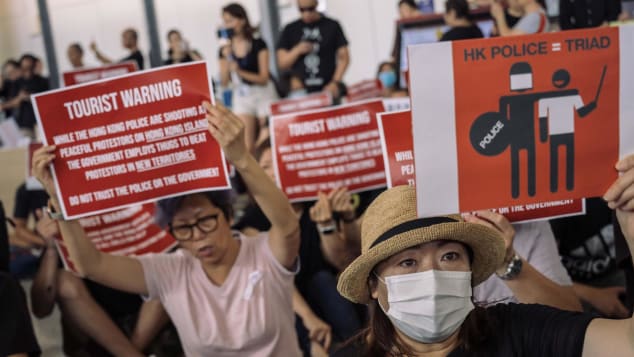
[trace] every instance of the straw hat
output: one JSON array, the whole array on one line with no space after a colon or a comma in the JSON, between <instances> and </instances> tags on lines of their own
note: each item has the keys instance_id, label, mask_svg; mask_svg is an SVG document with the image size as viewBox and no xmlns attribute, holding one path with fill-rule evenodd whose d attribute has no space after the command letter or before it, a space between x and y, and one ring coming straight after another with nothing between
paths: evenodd
<instances>
[{"instance_id":1,"label":"straw hat","mask_svg":"<svg viewBox=\"0 0 634 357\"><path fill-rule=\"evenodd\" d=\"M482 225L464 222L459 215L421 219L417 217L415 188L407 186L399 186L388 190L379 195L366 210L361 229L362 242L361 255L348 266L339 278L338 289L341 295L354 302L365 304L369 302L370 298L367 281L370 273L378 263L403 250L420 244L438 240L451 240L461 242L470 247L473 251L472 274L472 286L475 286L487 279L502 263L505 255L505 247L503 239L497 231Z\"/></svg>"}]
</instances>

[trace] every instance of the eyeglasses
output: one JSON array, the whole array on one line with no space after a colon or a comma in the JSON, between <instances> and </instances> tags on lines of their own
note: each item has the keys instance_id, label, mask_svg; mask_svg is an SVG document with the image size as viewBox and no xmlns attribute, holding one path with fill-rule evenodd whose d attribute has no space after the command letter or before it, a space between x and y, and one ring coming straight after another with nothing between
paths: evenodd
<instances>
[{"instance_id":1,"label":"eyeglasses","mask_svg":"<svg viewBox=\"0 0 634 357\"><path fill-rule=\"evenodd\" d=\"M198 218L194 224L187 224L175 226L170 225L170 231L176 240L183 241L190 240L193 236L193 228L196 227L203 233L210 233L216 230L218 226L218 214L214 214Z\"/></svg>"},{"instance_id":2,"label":"eyeglasses","mask_svg":"<svg viewBox=\"0 0 634 357\"><path fill-rule=\"evenodd\" d=\"M307 12L312 12L316 11L317 7L316 4L315 6L303 7L299 7L299 11L302 13Z\"/></svg>"}]
</instances>

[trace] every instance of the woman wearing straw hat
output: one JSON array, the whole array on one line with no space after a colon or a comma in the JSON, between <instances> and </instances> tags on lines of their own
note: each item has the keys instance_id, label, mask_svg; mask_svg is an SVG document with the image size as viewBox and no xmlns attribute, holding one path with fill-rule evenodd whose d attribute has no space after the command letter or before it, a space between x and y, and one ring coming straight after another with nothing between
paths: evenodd
<instances>
[{"instance_id":1,"label":"woman wearing straw hat","mask_svg":"<svg viewBox=\"0 0 634 357\"><path fill-rule=\"evenodd\" d=\"M400 186L384 192L367 209L362 225L362 253L341 275L338 286L340 293L351 301L369 305L370 319L368 328L336 355L389 356L603 356L634 356L634 318L623 320L596 319L582 313L563 311L541 305L509 304L496 305L485 309L472 304L472 287L478 285L498 269L504 259L505 249L503 240L497 231L483 225L465 222L460 216L417 218L415 192L412 187ZM634 245L634 155L618 163L616 168L623 174L604 196L611 208L616 209L618 218L631 250Z\"/></svg>"}]
</instances>

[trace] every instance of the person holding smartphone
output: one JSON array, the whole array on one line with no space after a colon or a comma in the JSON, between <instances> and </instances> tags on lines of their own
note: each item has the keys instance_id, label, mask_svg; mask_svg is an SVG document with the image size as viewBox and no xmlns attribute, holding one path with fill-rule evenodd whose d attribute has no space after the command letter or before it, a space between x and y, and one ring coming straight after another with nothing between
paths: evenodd
<instances>
[{"instance_id":1,"label":"person holding smartphone","mask_svg":"<svg viewBox=\"0 0 634 357\"><path fill-rule=\"evenodd\" d=\"M220 48L219 59L221 86L227 87L230 83L233 87L232 110L245 122L245 137L247 148L250 152L253 148L258 134L260 123L264 123L269 112L269 104L277 99L277 94L270 78L269 67L269 51L265 42L260 38L256 36L256 29L251 26L246 10L239 4L233 3L223 7L222 16L225 28L219 31L219 37L224 40L225 45Z\"/></svg>"}]
</instances>

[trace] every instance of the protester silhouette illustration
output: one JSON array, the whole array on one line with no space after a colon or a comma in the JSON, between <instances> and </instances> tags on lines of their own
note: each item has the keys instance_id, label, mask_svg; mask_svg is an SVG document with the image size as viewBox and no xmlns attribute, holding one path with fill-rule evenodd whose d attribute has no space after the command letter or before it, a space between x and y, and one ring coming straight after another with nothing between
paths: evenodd
<instances>
[{"instance_id":1,"label":"protester silhouette illustration","mask_svg":"<svg viewBox=\"0 0 634 357\"><path fill-rule=\"evenodd\" d=\"M566 181L566 188L569 192L574 189L574 160L575 156L574 143L574 127L575 111L581 119L596 109L607 67L604 66L596 96L588 105L584 105L583 100L577 89L565 90L570 82L570 73L564 69L559 69L553 74L552 81L554 87L562 90L558 91L558 96L549 98L540 99L538 103L540 138L541 142L550 141L550 189L553 193L558 191L559 155L559 147L564 145L566 153L565 177Z\"/></svg>"}]
</instances>

